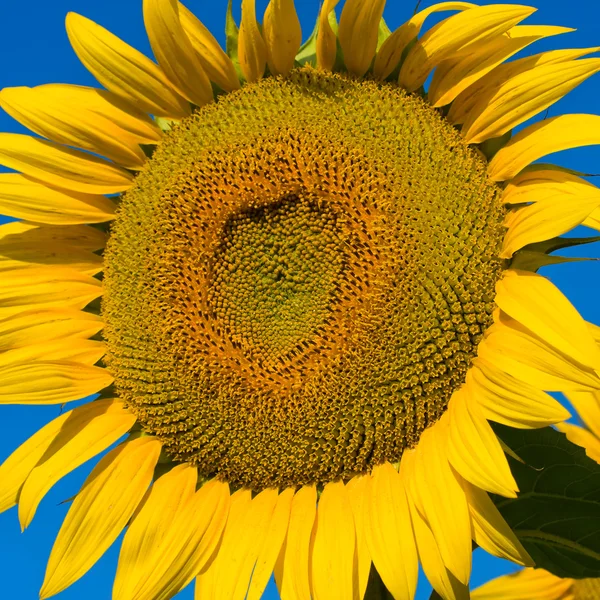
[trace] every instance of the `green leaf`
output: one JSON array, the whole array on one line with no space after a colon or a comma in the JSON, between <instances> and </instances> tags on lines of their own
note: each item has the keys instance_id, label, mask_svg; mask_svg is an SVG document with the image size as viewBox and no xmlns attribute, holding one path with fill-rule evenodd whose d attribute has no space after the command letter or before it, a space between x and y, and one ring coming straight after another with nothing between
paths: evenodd
<instances>
[{"instance_id":1,"label":"green leaf","mask_svg":"<svg viewBox=\"0 0 600 600\"><path fill-rule=\"evenodd\" d=\"M513 473L520 489L518 499L509 499L492 495L495 504L539 568L543 568L560 577L585 578L600 577L600 465L588 457L582 448L568 441L565 435L549 427L535 430L519 430L495 424L494 429L499 437L524 463L508 458Z\"/></svg>"}]
</instances>

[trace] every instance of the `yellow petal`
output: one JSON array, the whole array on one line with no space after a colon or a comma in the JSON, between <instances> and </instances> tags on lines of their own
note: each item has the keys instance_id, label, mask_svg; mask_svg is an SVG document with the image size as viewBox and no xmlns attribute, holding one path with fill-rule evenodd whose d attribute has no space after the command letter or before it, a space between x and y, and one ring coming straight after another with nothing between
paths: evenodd
<instances>
[{"instance_id":1,"label":"yellow petal","mask_svg":"<svg viewBox=\"0 0 600 600\"><path fill-rule=\"evenodd\" d=\"M80 98L81 104L69 100L69 94L55 93L61 86L42 86L34 88L22 87L6 88L0 91L0 104L5 111L22 124L37 134L56 142L85 149L104 156L127 168L140 169L146 161L146 157L135 137L117 125L118 117L114 114L118 109L108 110L104 113L89 110L84 98Z\"/></svg>"},{"instance_id":2,"label":"yellow petal","mask_svg":"<svg viewBox=\"0 0 600 600\"><path fill-rule=\"evenodd\" d=\"M100 341L80 339L67 342L61 339L50 342L36 340L33 344L6 351L0 355L0 368L12 365L25 364L42 360L46 362L60 362L67 361L91 366L98 362L106 352L106 344Z\"/></svg>"},{"instance_id":3,"label":"yellow petal","mask_svg":"<svg viewBox=\"0 0 600 600\"><path fill-rule=\"evenodd\" d=\"M480 358L476 358L467 374L467 386L471 388L473 397L481 407L484 415L487 419L517 428L539 428L555 424L569 418L570 414L559 402L537 387L516 379L502 370L496 368Z\"/></svg>"},{"instance_id":4,"label":"yellow petal","mask_svg":"<svg viewBox=\"0 0 600 600\"><path fill-rule=\"evenodd\" d=\"M0 133L0 164L22 172L47 184L89 194L107 194L121 192L131 187L133 176L122 168L90 154L75 150L47 141L23 134Z\"/></svg>"},{"instance_id":5,"label":"yellow petal","mask_svg":"<svg viewBox=\"0 0 600 600\"><path fill-rule=\"evenodd\" d=\"M11 271L11 278L0 278L0 319L7 318L26 310L56 307L75 309L84 308L88 303L102 295L102 289L101 282L94 278L65 267L43 267L22 269Z\"/></svg>"},{"instance_id":6,"label":"yellow petal","mask_svg":"<svg viewBox=\"0 0 600 600\"><path fill-rule=\"evenodd\" d=\"M587 322L587 325L590 332L596 343L600 344L600 326L590 322Z\"/></svg>"},{"instance_id":7,"label":"yellow petal","mask_svg":"<svg viewBox=\"0 0 600 600\"><path fill-rule=\"evenodd\" d=\"M471 85L456 97L447 115L448 120L455 124L462 123L470 116L475 106L484 102L484 99L491 99L499 88L512 78L540 66L568 62L599 50L599 48L584 48L582 49L569 49L548 51L501 64Z\"/></svg>"},{"instance_id":8,"label":"yellow petal","mask_svg":"<svg viewBox=\"0 0 600 600\"><path fill-rule=\"evenodd\" d=\"M517 485L500 444L497 438L473 397L473 391L467 385L452 395L448 409L449 420L448 451L448 459L453 468L465 479L485 490L508 497L516 497Z\"/></svg>"},{"instance_id":9,"label":"yellow petal","mask_svg":"<svg viewBox=\"0 0 600 600\"><path fill-rule=\"evenodd\" d=\"M600 231L600 209L596 209L584 220L582 224L587 227Z\"/></svg>"},{"instance_id":10,"label":"yellow petal","mask_svg":"<svg viewBox=\"0 0 600 600\"><path fill-rule=\"evenodd\" d=\"M576 361L593 369L600 369L600 350L592 336L583 318L559 289L546 278L535 273L513 270L506 270L501 280L497 282L495 302L503 311L547 343Z\"/></svg>"},{"instance_id":11,"label":"yellow petal","mask_svg":"<svg viewBox=\"0 0 600 600\"><path fill-rule=\"evenodd\" d=\"M148 571L148 566L177 515L190 501L194 495L197 481L197 468L181 463L156 480L148 492L143 503L126 531L120 553L117 571L113 587L113 600L122 600L134 597L134 592Z\"/></svg>"},{"instance_id":12,"label":"yellow petal","mask_svg":"<svg viewBox=\"0 0 600 600\"><path fill-rule=\"evenodd\" d=\"M317 495L315 486L304 486L295 494L292 504L281 577L281 598L300 599L310 598L309 571L309 553L310 541L317 510Z\"/></svg>"},{"instance_id":13,"label":"yellow petal","mask_svg":"<svg viewBox=\"0 0 600 600\"><path fill-rule=\"evenodd\" d=\"M478 6L469 2L441 2L425 9L416 14L408 21L395 30L383 43L376 55L373 70L375 76L384 79L388 77L394 70L400 61L402 55L408 44L418 36L427 17L436 12L459 10L460 11Z\"/></svg>"},{"instance_id":14,"label":"yellow petal","mask_svg":"<svg viewBox=\"0 0 600 600\"><path fill-rule=\"evenodd\" d=\"M116 539L128 522L149 486L161 449L161 443L154 438L142 437L117 447L100 460L89 476L73 502L57 536L50 556L40 597L47 598L65 589L85 574L96 562Z\"/></svg>"},{"instance_id":15,"label":"yellow petal","mask_svg":"<svg viewBox=\"0 0 600 600\"><path fill-rule=\"evenodd\" d=\"M255 0L242 0L242 11L238 42L238 56L242 72L247 81L252 82L257 80L263 77L267 60L267 50L256 20Z\"/></svg>"},{"instance_id":16,"label":"yellow petal","mask_svg":"<svg viewBox=\"0 0 600 600\"><path fill-rule=\"evenodd\" d=\"M566 396L576 410L585 425L600 439L600 393L596 392L569 392Z\"/></svg>"},{"instance_id":17,"label":"yellow petal","mask_svg":"<svg viewBox=\"0 0 600 600\"><path fill-rule=\"evenodd\" d=\"M96 275L104 269L103 257L83 251L56 246L49 246L38 248L27 247L11 249L0 254L0 273L4 276L9 276L8 272L19 271L29 268L38 270L42 267L66 267L87 275Z\"/></svg>"},{"instance_id":18,"label":"yellow petal","mask_svg":"<svg viewBox=\"0 0 600 600\"><path fill-rule=\"evenodd\" d=\"M432 69L446 59L453 56L457 52L466 53L475 51L483 44L509 30L520 21L533 13L535 9L526 6L505 4L493 4L488 6L475 7L448 18L427 32L409 52L400 70L399 83L410 91L414 91L424 83Z\"/></svg>"},{"instance_id":19,"label":"yellow petal","mask_svg":"<svg viewBox=\"0 0 600 600\"><path fill-rule=\"evenodd\" d=\"M244 517L237 524L224 539L219 551L223 559L218 561L216 580L219 592L217 597L226 600L244 600L259 552L265 542L265 538L277 500L278 495L276 489L265 489L253 498Z\"/></svg>"},{"instance_id":20,"label":"yellow petal","mask_svg":"<svg viewBox=\"0 0 600 600\"><path fill-rule=\"evenodd\" d=\"M467 143L479 143L494 137L499 137L556 102L589 77L600 70L600 59L585 59L581 60L540 66L510 79L500 86L492 98L485 98L485 103L477 104L463 124L462 133Z\"/></svg>"},{"instance_id":21,"label":"yellow petal","mask_svg":"<svg viewBox=\"0 0 600 600\"><path fill-rule=\"evenodd\" d=\"M357 600L362 600L366 593L371 565L371 556L367 545L365 517L368 490L370 477L367 475L357 475L350 480L346 486L347 493L353 512L356 534L357 574L357 585L355 591Z\"/></svg>"},{"instance_id":22,"label":"yellow petal","mask_svg":"<svg viewBox=\"0 0 600 600\"><path fill-rule=\"evenodd\" d=\"M0 368L0 377L3 383L0 393L0 404L59 404L83 398L100 391L112 383L113 379L104 368L89 366L78 363L66 361L45 361L39 360L28 364L17 364Z\"/></svg>"},{"instance_id":23,"label":"yellow petal","mask_svg":"<svg viewBox=\"0 0 600 600\"><path fill-rule=\"evenodd\" d=\"M600 116L583 114L568 114L551 118L531 125L520 131L497 153L489 164L488 175L492 181L503 181L513 178L525 167L536 160L542 157L558 151L588 145L600 144Z\"/></svg>"},{"instance_id":24,"label":"yellow petal","mask_svg":"<svg viewBox=\"0 0 600 600\"><path fill-rule=\"evenodd\" d=\"M570 231L579 225L584 224L586 220L600 204L600 196L596 194L591 196L575 198L566 195L555 199L537 202L533 205L522 207L508 214L505 223L508 229L504 239L502 249L499 256L503 258L511 258L515 252L530 244L554 238Z\"/></svg>"},{"instance_id":25,"label":"yellow petal","mask_svg":"<svg viewBox=\"0 0 600 600\"><path fill-rule=\"evenodd\" d=\"M286 488L278 497L271 517L265 532L264 538L252 572L252 577L246 598L246 600L260 600L268 583L286 537L294 493L294 488Z\"/></svg>"},{"instance_id":26,"label":"yellow petal","mask_svg":"<svg viewBox=\"0 0 600 600\"><path fill-rule=\"evenodd\" d=\"M364 75L369 67L375 54L378 38L379 25L381 21L386 0L372 0L368 2L361 0L346 0L341 14L338 35L339 40L344 56L344 61L349 72L359 76Z\"/></svg>"},{"instance_id":27,"label":"yellow petal","mask_svg":"<svg viewBox=\"0 0 600 600\"><path fill-rule=\"evenodd\" d=\"M538 202L546 200L557 200L564 196L569 196L574 203L576 198L600 194L600 190L596 186L582 178L566 170L559 167L548 168L544 166L531 165L506 184L502 197L503 204L514 205Z\"/></svg>"},{"instance_id":28,"label":"yellow petal","mask_svg":"<svg viewBox=\"0 0 600 600\"><path fill-rule=\"evenodd\" d=\"M180 119L190 114L190 106L175 90L159 67L145 56L96 23L80 15L70 12L66 19L66 27L70 42L76 54L84 65L108 90L129 101L138 108L153 115Z\"/></svg>"},{"instance_id":29,"label":"yellow petal","mask_svg":"<svg viewBox=\"0 0 600 600\"><path fill-rule=\"evenodd\" d=\"M354 598L354 583L356 535L351 505L343 482L335 482L326 484L319 500L311 556L311 565L312 583L314 600L346 600Z\"/></svg>"},{"instance_id":30,"label":"yellow petal","mask_svg":"<svg viewBox=\"0 0 600 600\"><path fill-rule=\"evenodd\" d=\"M444 600L469 600L469 595L468 587L457 580L454 576L445 566L433 535L427 523L416 508L412 507L411 514L418 550L419 559L424 572L432 586Z\"/></svg>"},{"instance_id":31,"label":"yellow petal","mask_svg":"<svg viewBox=\"0 0 600 600\"><path fill-rule=\"evenodd\" d=\"M35 231L17 233L14 228L7 224L0 227L0 272L17 271L29 268L39 269L46 267L55 267L72 269L81 273L93 276L103 270L104 263L103 257L93 253L88 250L69 244L68 239L53 239L49 236L42 240L43 236L35 235Z\"/></svg>"},{"instance_id":32,"label":"yellow petal","mask_svg":"<svg viewBox=\"0 0 600 600\"><path fill-rule=\"evenodd\" d=\"M16 505L22 486L29 475L49 448L67 420L71 418L73 411L68 411L53 420L35 433L13 452L0 466L0 513Z\"/></svg>"},{"instance_id":33,"label":"yellow petal","mask_svg":"<svg viewBox=\"0 0 600 600\"><path fill-rule=\"evenodd\" d=\"M471 595L472 600L575 600L573 589L574 580L559 578L542 569L533 569L529 568L493 580L474 590Z\"/></svg>"},{"instance_id":34,"label":"yellow petal","mask_svg":"<svg viewBox=\"0 0 600 600\"><path fill-rule=\"evenodd\" d=\"M143 12L145 26L152 49L157 61L173 86L182 96L197 106L202 106L214 100L210 81L187 36L182 27L179 17L178 0L143 0Z\"/></svg>"},{"instance_id":35,"label":"yellow petal","mask_svg":"<svg viewBox=\"0 0 600 600\"><path fill-rule=\"evenodd\" d=\"M415 491L423 511L423 516L429 525L433 534L445 565L461 583L468 584L471 568L471 527L467 501L463 490L447 459L447 419L443 417L436 424L422 433L415 455L414 484L410 487L411 495ZM444 498L445 502L440 502L440 498Z\"/></svg>"},{"instance_id":36,"label":"yellow petal","mask_svg":"<svg viewBox=\"0 0 600 600\"><path fill-rule=\"evenodd\" d=\"M317 68L321 70L332 70L334 66L337 52L337 37L332 28L329 19L332 12L337 4L339 0L324 0L319 15L316 49L317 61Z\"/></svg>"},{"instance_id":37,"label":"yellow petal","mask_svg":"<svg viewBox=\"0 0 600 600\"><path fill-rule=\"evenodd\" d=\"M3 246L0 239L0 272L5 276L9 276L7 272L21 270L29 268L38 269L44 267L66 267L88 275L95 275L104 269L103 257L84 250L52 243L39 246L25 243L21 246L14 244Z\"/></svg>"},{"instance_id":38,"label":"yellow petal","mask_svg":"<svg viewBox=\"0 0 600 600\"><path fill-rule=\"evenodd\" d=\"M58 308L49 310L33 310L24 312L7 319L0 321L0 352L29 345L42 339L48 342L55 340L70 340L85 339L93 336L103 328L103 323L101 317L83 311L67 310Z\"/></svg>"},{"instance_id":39,"label":"yellow petal","mask_svg":"<svg viewBox=\"0 0 600 600\"><path fill-rule=\"evenodd\" d=\"M108 235L99 229L85 225L75 225L67 227L59 225L43 225L24 221L5 223L0 226L0 247L4 249L18 247L24 244L36 245L59 244L83 250L94 252L105 248Z\"/></svg>"},{"instance_id":40,"label":"yellow petal","mask_svg":"<svg viewBox=\"0 0 600 600\"><path fill-rule=\"evenodd\" d=\"M85 462L103 451L129 431L136 421L136 417L125 409L122 403L112 398L88 403L73 410L38 464L30 473L21 490L19 498L19 519L23 530L29 525L41 500L56 482Z\"/></svg>"},{"instance_id":41,"label":"yellow petal","mask_svg":"<svg viewBox=\"0 0 600 600\"><path fill-rule=\"evenodd\" d=\"M240 88L240 83L232 61L222 49L218 42L210 32L194 14L179 2L179 18L184 31L188 38L203 68L210 80L214 82L225 91L229 92Z\"/></svg>"},{"instance_id":42,"label":"yellow petal","mask_svg":"<svg viewBox=\"0 0 600 600\"><path fill-rule=\"evenodd\" d=\"M393 466L386 462L374 468L368 486L364 510L365 537L373 562L385 585L395 599L413 598L416 589L418 572L417 552L406 493L401 477Z\"/></svg>"},{"instance_id":43,"label":"yellow petal","mask_svg":"<svg viewBox=\"0 0 600 600\"><path fill-rule=\"evenodd\" d=\"M475 52L459 56L455 59L449 59L440 64L434 73L428 92L428 100L434 107L440 107L449 104L461 93L506 60L539 39L572 31L570 28L551 26L516 26L509 30L506 34L493 39Z\"/></svg>"},{"instance_id":44,"label":"yellow petal","mask_svg":"<svg viewBox=\"0 0 600 600\"><path fill-rule=\"evenodd\" d=\"M23 175L16 173L0 173L0 210L3 214L20 219L26 219L41 223L67 225L83 223L96 223L109 221L114 218L115 206L111 200L101 195L84 194L43 185Z\"/></svg>"},{"instance_id":45,"label":"yellow petal","mask_svg":"<svg viewBox=\"0 0 600 600\"><path fill-rule=\"evenodd\" d=\"M211 558L199 574L196 580L196 597L217 599L222 597L218 579L221 563L229 560L231 551L235 549L235 536L240 530L248 513L252 499L250 490L241 488L231 496L230 505L227 521L217 553Z\"/></svg>"},{"instance_id":46,"label":"yellow petal","mask_svg":"<svg viewBox=\"0 0 600 600\"><path fill-rule=\"evenodd\" d=\"M301 28L294 4L294 0L270 0L264 15L263 34L267 55L269 69L273 75L285 75L294 67L295 57L300 47L302 40Z\"/></svg>"},{"instance_id":47,"label":"yellow petal","mask_svg":"<svg viewBox=\"0 0 600 600\"><path fill-rule=\"evenodd\" d=\"M583 447L590 458L600 464L600 438L596 437L593 433L583 428L573 424L567 423L556 424L557 429L566 434L567 438L573 443Z\"/></svg>"},{"instance_id":48,"label":"yellow petal","mask_svg":"<svg viewBox=\"0 0 600 600\"><path fill-rule=\"evenodd\" d=\"M495 556L506 559L521 565L534 565L533 561L506 522L486 492L463 480L462 485L468 500L473 527L473 540L486 551Z\"/></svg>"},{"instance_id":49,"label":"yellow petal","mask_svg":"<svg viewBox=\"0 0 600 600\"><path fill-rule=\"evenodd\" d=\"M143 111L135 107L128 101L116 94L106 90L83 86L68 84L47 84L32 88L48 98L53 98L55 102L63 102L79 109L83 109L91 115L109 118L115 126L139 143L154 144L160 141L163 134L152 118Z\"/></svg>"},{"instance_id":50,"label":"yellow petal","mask_svg":"<svg viewBox=\"0 0 600 600\"><path fill-rule=\"evenodd\" d=\"M174 521L167 530L161 544L152 548L152 552L145 563L143 573L137 571L136 593L132 596L137 600L169 600L192 581L195 576L203 569L215 551L221 539L229 510L230 498L228 485L213 479L203 485L176 515Z\"/></svg>"},{"instance_id":51,"label":"yellow petal","mask_svg":"<svg viewBox=\"0 0 600 600\"><path fill-rule=\"evenodd\" d=\"M539 338L516 325L497 323L488 329L487 334L478 347L478 356L498 370L506 372L517 379L546 391L562 391L600 389L600 377L591 370L582 365L575 363Z\"/></svg>"}]
</instances>

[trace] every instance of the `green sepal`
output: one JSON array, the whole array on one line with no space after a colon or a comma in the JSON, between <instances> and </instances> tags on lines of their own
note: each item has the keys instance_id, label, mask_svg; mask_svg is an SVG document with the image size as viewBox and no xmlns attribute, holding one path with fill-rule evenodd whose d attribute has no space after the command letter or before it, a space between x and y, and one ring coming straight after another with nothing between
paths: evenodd
<instances>
[{"instance_id":1,"label":"green sepal","mask_svg":"<svg viewBox=\"0 0 600 600\"><path fill-rule=\"evenodd\" d=\"M510 268L534 272L545 266L556 265L565 263L580 262L591 260L599 260L595 258L575 257L552 256L544 253L525 250L521 250L515 254L510 263Z\"/></svg>"},{"instance_id":2,"label":"green sepal","mask_svg":"<svg viewBox=\"0 0 600 600\"><path fill-rule=\"evenodd\" d=\"M148 159L151 159L158 145L154 144L140 144L140 146L145 155ZM163 131L165 131L164 128Z\"/></svg>"},{"instance_id":3,"label":"green sepal","mask_svg":"<svg viewBox=\"0 0 600 600\"><path fill-rule=\"evenodd\" d=\"M112 220L99 223L92 223L86 226L91 227L102 232L102 233L109 234L110 232ZM117 196L110 199L118 205L121 200L121 193Z\"/></svg>"},{"instance_id":4,"label":"green sepal","mask_svg":"<svg viewBox=\"0 0 600 600\"><path fill-rule=\"evenodd\" d=\"M565 435L550 427L532 430L516 429L493 423L493 428L498 436L524 463L507 456L512 471L520 490L517 498L505 498L491 494L492 499L502 515L539 568L545 569L559 577L582 578L600 578L600 465L587 456L584 449L568 441Z\"/></svg>"},{"instance_id":5,"label":"green sepal","mask_svg":"<svg viewBox=\"0 0 600 600\"><path fill-rule=\"evenodd\" d=\"M161 464L170 465L171 467L175 466L175 464L171 458L167 453L164 448L162 448L159 456L158 463Z\"/></svg>"},{"instance_id":6,"label":"green sepal","mask_svg":"<svg viewBox=\"0 0 600 600\"><path fill-rule=\"evenodd\" d=\"M331 11L328 16L328 20L329 24L333 31L336 36L336 55L334 64L332 70L335 72L347 72L343 56L343 52L339 41L338 34L338 30L339 28L337 18L335 11Z\"/></svg>"},{"instance_id":7,"label":"green sepal","mask_svg":"<svg viewBox=\"0 0 600 600\"><path fill-rule=\"evenodd\" d=\"M238 55L238 47L239 29L233 16L232 7L232 0L228 0L228 3L225 22L226 46L226 53L232 62L240 81L245 81L240 65Z\"/></svg>"},{"instance_id":8,"label":"green sepal","mask_svg":"<svg viewBox=\"0 0 600 600\"><path fill-rule=\"evenodd\" d=\"M101 400L111 398L116 398L117 394L116 389L114 383L111 384L99 392L95 400Z\"/></svg>"},{"instance_id":9,"label":"green sepal","mask_svg":"<svg viewBox=\"0 0 600 600\"><path fill-rule=\"evenodd\" d=\"M153 474L153 481L155 481L170 471L173 467L173 463L161 463L159 457L159 461L156 465Z\"/></svg>"},{"instance_id":10,"label":"green sepal","mask_svg":"<svg viewBox=\"0 0 600 600\"><path fill-rule=\"evenodd\" d=\"M174 125L177 121L163 117L155 117L155 121L157 125L163 132L171 130Z\"/></svg>"},{"instance_id":11,"label":"green sepal","mask_svg":"<svg viewBox=\"0 0 600 600\"><path fill-rule=\"evenodd\" d=\"M309 64L314 67L316 67L316 46L318 30L318 20L317 20L310 36L301 46L295 58L296 66L300 67Z\"/></svg>"},{"instance_id":12,"label":"green sepal","mask_svg":"<svg viewBox=\"0 0 600 600\"><path fill-rule=\"evenodd\" d=\"M390 36L392 32L387 25L384 19L382 18L379 24L378 33L378 38L377 42L376 51L378 51L385 40Z\"/></svg>"},{"instance_id":13,"label":"green sepal","mask_svg":"<svg viewBox=\"0 0 600 600\"><path fill-rule=\"evenodd\" d=\"M101 313L101 298L96 298L90 302L85 306L84 311L85 312L99 316Z\"/></svg>"},{"instance_id":14,"label":"green sepal","mask_svg":"<svg viewBox=\"0 0 600 600\"><path fill-rule=\"evenodd\" d=\"M336 10L332 10L329 14L328 17L328 21L331 28L335 35L336 35L337 37L339 28L337 18L335 11Z\"/></svg>"},{"instance_id":15,"label":"green sepal","mask_svg":"<svg viewBox=\"0 0 600 600\"><path fill-rule=\"evenodd\" d=\"M146 437L153 437L152 434L148 433L144 431L141 428L136 430L132 429L130 430L129 434L125 440L125 442L133 441L133 440ZM161 449L161 455L159 456L162 456L162 451ZM167 458L167 462L169 462L168 460Z\"/></svg>"},{"instance_id":16,"label":"green sepal","mask_svg":"<svg viewBox=\"0 0 600 600\"><path fill-rule=\"evenodd\" d=\"M528 251L548 254L559 250L600 241L600 236L581 237L562 237L558 236L551 239L527 245L520 251Z\"/></svg>"},{"instance_id":17,"label":"green sepal","mask_svg":"<svg viewBox=\"0 0 600 600\"><path fill-rule=\"evenodd\" d=\"M310 36L301 46L295 58L295 66L300 67L307 65L316 67L317 63L316 47L317 43L317 38L319 27L318 19ZM345 70L342 53L339 41L336 36L336 59L333 67L333 71L341 71ZM328 15L328 20L333 32L337 37L338 29L338 21L334 10Z\"/></svg>"},{"instance_id":18,"label":"green sepal","mask_svg":"<svg viewBox=\"0 0 600 600\"><path fill-rule=\"evenodd\" d=\"M363 600L393 600L393 597L387 589L375 567L374 564L371 564L367 585L367 586Z\"/></svg>"},{"instance_id":19,"label":"green sepal","mask_svg":"<svg viewBox=\"0 0 600 600\"><path fill-rule=\"evenodd\" d=\"M479 144L479 149L484 155L489 162L501 148L510 140L512 135L512 131L510 130L501 136L489 139Z\"/></svg>"}]
</instances>

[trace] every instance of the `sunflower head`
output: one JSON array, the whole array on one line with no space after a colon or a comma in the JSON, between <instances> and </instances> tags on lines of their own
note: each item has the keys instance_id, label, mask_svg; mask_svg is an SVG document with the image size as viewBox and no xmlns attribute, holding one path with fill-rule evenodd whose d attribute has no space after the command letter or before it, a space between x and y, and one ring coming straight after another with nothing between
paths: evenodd
<instances>
[{"instance_id":1,"label":"sunflower head","mask_svg":"<svg viewBox=\"0 0 600 600\"><path fill-rule=\"evenodd\" d=\"M148 432L162 437L169 454L197 465L205 477L220 473L230 484L247 486L256 491L269 487L328 482L366 472L383 461L399 462L403 449L415 446L423 430L440 419L453 392L461 387L484 330L492 323L494 285L501 275L502 207L499 186L488 181L483 158L461 142L460 135L420 98L410 97L400 87L304 68L247 86L199 112L172 130L131 189L124 195L107 249L103 309L108 350L106 360L118 391ZM218 443L209 431L222 434Z\"/></svg>"},{"instance_id":2,"label":"sunflower head","mask_svg":"<svg viewBox=\"0 0 600 600\"><path fill-rule=\"evenodd\" d=\"M19 519L27 527L44 495L60 477L129 434L102 458L73 502L51 554L41 597L55 595L83 575L126 528L113 594L114 600L167 600L195 578L197 598L260 598L273 569L283 598L359 600L380 580L396 600L414 598L419 560L437 592L447 600L468 597L472 541L493 554L527 566L533 562L487 494L515 497L519 489L489 420L521 428L544 427L569 416L548 390L596 396L600 387L600 337L550 281L536 273L553 249L570 244L559 237L578 225L599 226L600 192L584 178L554 165L532 164L547 153L600 142L600 116L568 115L527 123L600 68L593 49L559 50L508 60L539 39L567 32L567 28L520 24L535 11L522 5L445 2L423 9L391 32L382 18L385 1L347 0L336 14L337 0L324 0L314 32L304 43L293 0L271 0L260 21L253 0L243 0L239 29L228 10L226 51L193 13L176 0L143 0L144 20L155 62L87 18L70 13L66 29L76 54L104 88L55 85L1 90L0 106L40 137L0 133L0 162L17 172L0 175L0 209L24 221L0 227L1 268L12 272L10 283L0 283L1 402L58 404L99 392L100 396L52 420L0 466L0 510L19 504ZM423 26L433 13L452 12L429 30Z\"/></svg>"}]
</instances>

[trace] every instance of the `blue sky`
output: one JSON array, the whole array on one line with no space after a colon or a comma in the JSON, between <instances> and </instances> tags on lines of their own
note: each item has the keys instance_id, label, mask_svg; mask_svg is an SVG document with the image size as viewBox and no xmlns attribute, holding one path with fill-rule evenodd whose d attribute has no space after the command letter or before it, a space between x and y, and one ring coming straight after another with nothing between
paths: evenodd
<instances>
[{"instance_id":1,"label":"blue sky","mask_svg":"<svg viewBox=\"0 0 600 600\"><path fill-rule=\"evenodd\" d=\"M32 86L44 83L74 83L82 85L95 85L94 79L82 66L70 48L64 28L64 17L68 11L78 12L98 22L147 54L152 55L143 26L140 0L22 0L2 3L3 30L0 39L0 88L21 85ZM24 534L20 533L15 508L0 516L0 598L37 599L51 545L69 505L60 503L76 492L93 466L93 461L80 468L53 488L42 503L34 522ZM559 47L590 47L600 44L600 6L597 0L536 0L539 11L526 22L534 24L562 25L577 28L577 32L538 43L532 52ZM567 294L586 319L599 322L600 262L586 262L549 268L543 272ZM0 407L0 462L35 431L59 413L58 407L7 407ZM56 597L60 600L104 600L109 598L118 552L117 543L84 578ZM568 112L600 112L600 76L596 75L550 109L550 116ZM187 4L222 41L226 0L187 0ZM588 173L600 173L600 146L565 152L552 158L556 163ZM499 574L514 570L514 566L476 551L474 558L473 584L477 585ZM388 0L385 16L392 29L408 18L415 8L415 0ZM296 0L305 37L312 29L318 6L318 0ZM0 110L0 131L25 132L18 124ZM600 244L578 250L582 255L600 257ZM430 589L422 577L417 599L428 599ZM190 600L193 595L191 586L178 596L178 600ZM264 598L277 599L275 587L271 585ZM264 9L267 0L257 0L259 15ZM432 0L424 0L420 7L430 6Z\"/></svg>"}]
</instances>

